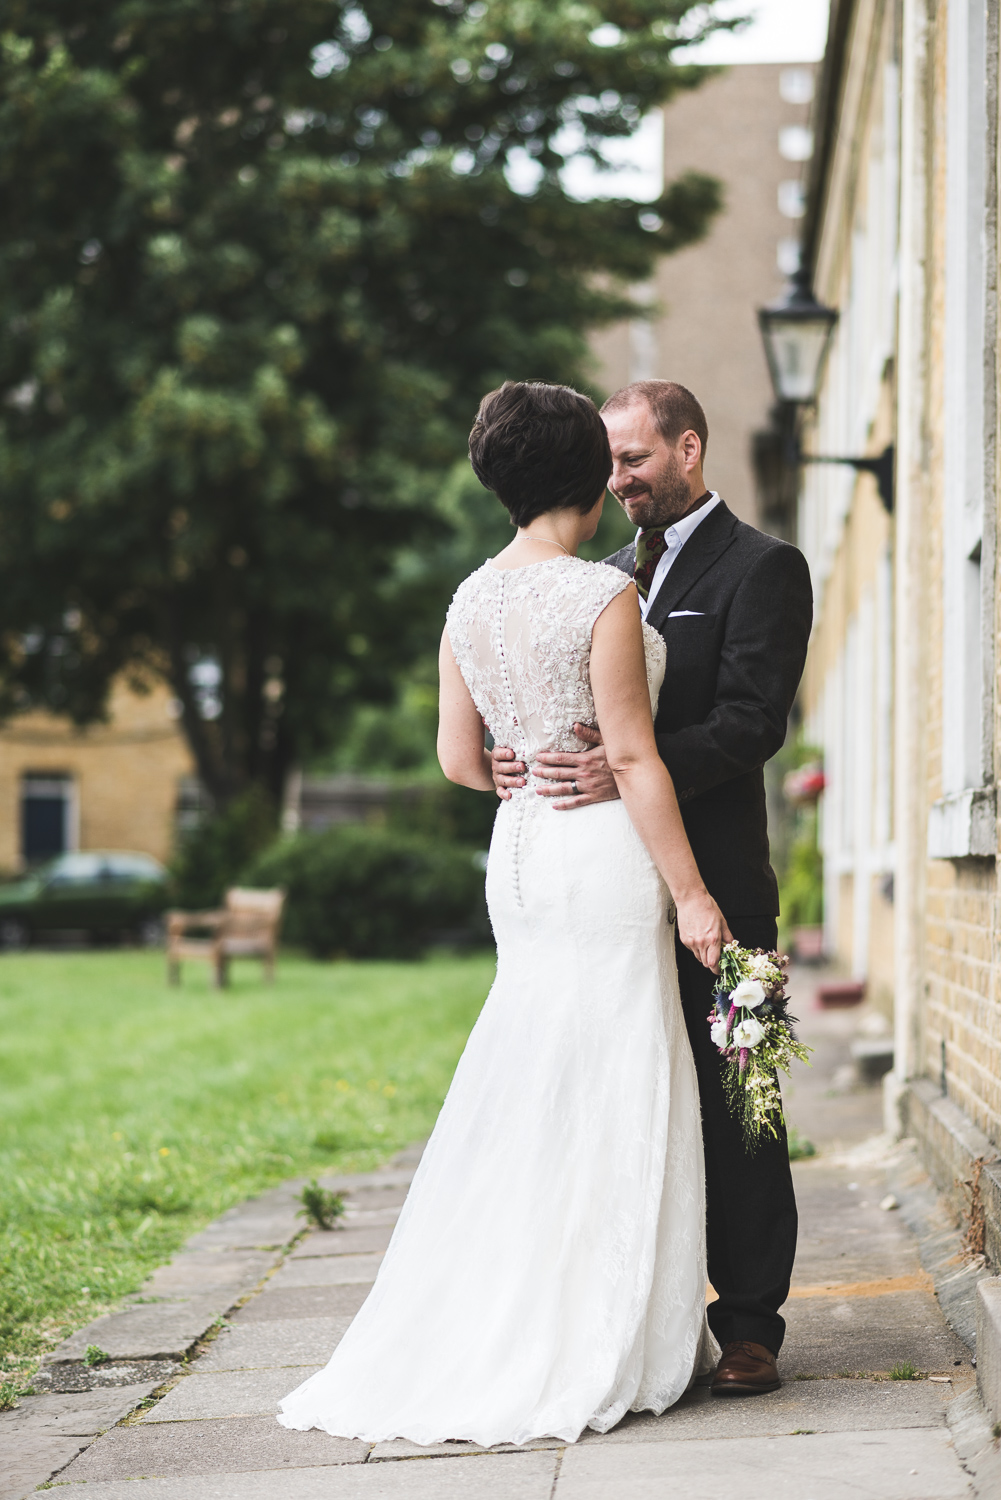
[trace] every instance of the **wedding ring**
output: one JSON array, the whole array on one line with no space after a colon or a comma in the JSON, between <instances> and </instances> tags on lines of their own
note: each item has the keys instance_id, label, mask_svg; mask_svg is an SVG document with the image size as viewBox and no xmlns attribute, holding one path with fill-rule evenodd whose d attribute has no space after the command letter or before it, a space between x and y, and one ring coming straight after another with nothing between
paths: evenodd
<instances>
[{"instance_id":1,"label":"wedding ring","mask_svg":"<svg viewBox=\"0 0 1001 1500\"><path fill-rule=\"evenodd\" d=\"M579 789L575 779L570 782L572 794L575 796L579 795Z\"/></svg>"}]
</instances>

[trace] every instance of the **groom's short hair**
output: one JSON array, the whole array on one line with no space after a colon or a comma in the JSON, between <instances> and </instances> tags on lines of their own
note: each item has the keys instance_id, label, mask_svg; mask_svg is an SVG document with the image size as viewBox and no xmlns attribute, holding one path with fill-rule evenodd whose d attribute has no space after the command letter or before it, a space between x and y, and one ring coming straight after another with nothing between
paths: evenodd
<instances>
[{"instance_id":1,"label":"groom's short hair","mask_svg":"<svg viewBox=\"0 0 1001 1500\"><path fill-rule=\"evenodd\" d=\"M645 380L627 385L608 398L601 408L602 415L623 410L639 404L646 404L662 436L669 442L676 442L684 432L691 430L699 437L704 458L708 442L708 426L704 410L692 392L679 383L665 380Z\"/></svg>"},{"instance_id":2,"label":"groom's short hair","mask_svg":"<svg viewBox=\"0 0 1001 1500\"><path fill-rule=\"evenodd\" d=\"M485 488L493 491L509 511L513 526L524 527L541 514L560 509L575 509L585 514L597 504L611 474L612 460L606 429L592 400L567 386L543 383L507 381L483 398L469 438L469 455L474 472Z\"/></svg>"}]
</instances>

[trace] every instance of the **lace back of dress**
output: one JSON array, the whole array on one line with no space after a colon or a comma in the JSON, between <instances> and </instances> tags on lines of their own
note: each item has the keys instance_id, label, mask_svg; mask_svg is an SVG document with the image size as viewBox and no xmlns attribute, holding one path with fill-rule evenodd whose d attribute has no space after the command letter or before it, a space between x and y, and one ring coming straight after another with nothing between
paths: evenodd
<instances>
[{"instance_id":1,"label":"lace back of dress","mask_svg":"<svg viewBox=\"0 0 1001 1500\"><path fill-rule=\"evenodd\" d=\"M582 748L571 728L575 722L595 724L589 669L591 633L595 620L612 598L629 585L629 578L617 569L569 557L504 572L487 564L467 579L457 592L447 619L452 648L474 702L496 742L511 746L520 758L532 758L541 750L572 750Z\"/></svg>"}]
</instances>

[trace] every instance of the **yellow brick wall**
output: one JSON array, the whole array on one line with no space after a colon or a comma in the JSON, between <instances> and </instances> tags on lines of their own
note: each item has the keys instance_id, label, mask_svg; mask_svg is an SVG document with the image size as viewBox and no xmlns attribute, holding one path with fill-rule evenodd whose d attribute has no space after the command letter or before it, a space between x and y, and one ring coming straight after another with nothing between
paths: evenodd
<instances>
[{"instance_id":1,"label":"yellow brick wall","mask_svg":"<svg viewBox=\"0 0 1001 1500\"><path fill-rule=\"evenodd\" d=\"M148 694L135 693L122 681L112 691L109 722L78 731L68 721L40 712L20 716L0 728L0 870L12 871L20 868L20 810L21 782L24 774L46 772L72 776L79 815L79 848L84 849L110 848L145 852L165 861L171 853L179 779L193 774L192 758L172 712L172 700L165 686L156 682Z\"/></svg>"},{"instance_id":2,"label":"yellow brick wall","mask_svg":"<svg viewBox=\"0 0 1001 1500\"><path fill-rule=\"evenodd\" d=\"M999 908L995 862L990 860L928 860L925 872L924 934L924 977L920 1034L920 1063L927 1076L940 1079L941 1045L944 1040L946 1083L949 1096L993 1141L1001 1145L1001 998L999 994ZM929 497L927 519L925 650L924 760L927 809L942 795L943 609L942 573L944 528L951 520L944 513L943 401L944 365L943 361L945 228L945 51L941 24L934 33L933 157L931 167L931 237L928 408ZM995 728L995 759L999 736Z\"/></svg>"}]
</instances>

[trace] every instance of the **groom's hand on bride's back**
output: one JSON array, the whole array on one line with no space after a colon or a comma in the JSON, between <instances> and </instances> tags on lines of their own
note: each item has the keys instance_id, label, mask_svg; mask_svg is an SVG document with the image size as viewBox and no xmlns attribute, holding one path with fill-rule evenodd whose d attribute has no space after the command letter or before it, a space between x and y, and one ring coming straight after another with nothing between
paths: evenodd
<instances>
[{"instance_id":1,"label":"groom's hand on bride's back","mask_svg":"<svg viewBox=\"0 0 1001 1500\"><path fill-rule=\"evenodd\" d=\"M575 735L592 748L580 753L541 752L533 764L533 773L541 784L536 787L537 794L553 799L554 810L568 810L619 798L614 778L609 768L600 734L597 730L578 723L573 726ZM513 789L526 785L526 766L515 760L513 751L504 747L495 747L492 753L492 770L498 797L509 799Z\"/></svg>"},{"instance_id":2,"label":"groom's hand on bride's back","mask_svg":"<svg viewBox=\"0 0 1001 1500\"><path fill-rule=\"evenodd\" d=\"M575 735L591 748L581 753L540 752L533 773L545 783L537 788L539 794L553 799L554 810L568 810L611 800L617 800L620 795L608 763L600 731L576 722L573 727Z\"/></svg>"}]
</instances>

